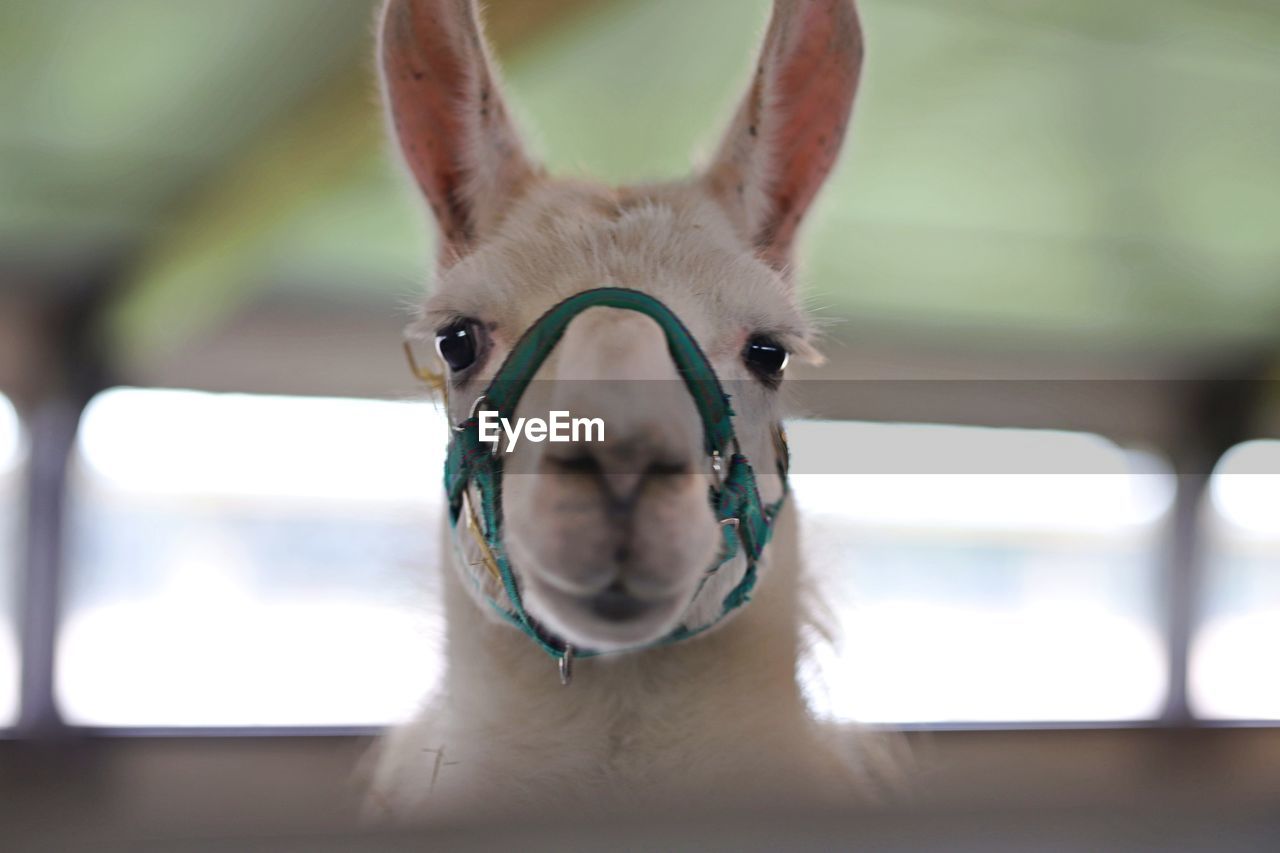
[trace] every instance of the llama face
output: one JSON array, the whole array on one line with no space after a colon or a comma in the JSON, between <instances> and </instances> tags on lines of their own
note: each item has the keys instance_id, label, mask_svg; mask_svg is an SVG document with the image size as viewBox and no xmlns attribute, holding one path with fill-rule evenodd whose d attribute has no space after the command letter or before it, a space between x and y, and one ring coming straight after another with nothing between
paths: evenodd
<instances>
[{"instance_id":1,"label":"llama face","mask_svg":"<svg viewBox=\"0 0 1280 853\"><path fill-rule=\"evenodd\" d=\"M753 340L809 357L808 322L798 307L788 269L794 228L834 162L856 84L860 42L850 0L784 0L778 4L752 85L710 169L686 182L617 189L549 178L533 165L512 129L470 0L391 0L384 13L381 46L383 81L401 150L437 220L441 247L438 282L415 329L425 337L445 334L453 421L463 420L519 336L550 306L579 291L608 285L646 291L673 309L694 336L732 395L737 435L755 467L766 502L781 496L771 429L780 415L778 380L749 355ZM709 622L746 568L741 557L707 580L721 537L707 497L713 471L702 449L702 425L654 320L633 312L594 307L574 318L515 415L543 416L552 408L605 421L604 441L591 444L522 443L504 460L503 537L529 614L573 645L606 651L656 641L679 625Z\"/></svg>"},{"instance_id":2,"label":"llama face","mask_svg":"<svg viewBox=\"0 0 1280 853\"><path fill-rule=\"evenodd\" d=\"M608 650L654 641L697 614L689 608L710 608L709 618L745 570L745 561L728 565L693 599L720 546L720 532L707 499L713 471L703 448L703 427L693 401L676 371L659 326L643 314L597 307L575 317L520 405L516 416L543 417L555 409L605 422L603 442L564 444L522 442L504 458L504 539L530 613L560 637L580 647ZM465 319L480 340L475 363L451 376L452 419L463 420L521 334L550 306L579 291L610 285L646 291L671 307L694 335L732 396L738 437L760 476L765 501L780 497L771 427L779 419L778 388L752 371L743 356L748 340L764 335L795 351L806 352L807 321L782 277L744 245L716 203L694 185L620 191L545 181L517 203L492 238L443 273L419 326L427 335Z\"/></svg>"}]
</instances>

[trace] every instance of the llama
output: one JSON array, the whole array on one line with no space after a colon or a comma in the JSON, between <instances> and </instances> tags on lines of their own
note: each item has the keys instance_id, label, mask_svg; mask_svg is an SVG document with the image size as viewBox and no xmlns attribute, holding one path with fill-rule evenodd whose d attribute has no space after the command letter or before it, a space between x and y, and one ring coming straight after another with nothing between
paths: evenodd
<instances>
[{"instance_id":1,"label":"llama","mask_svg":"<svg viewBox=\"0 0 1280 853\"><path fill-rule=\"evenodd\" d=\"M780 509L757 567L744 548L709 575L728 538L707 499L723 460L707 458L700 412L678 381L652 384L676 390L660 407L628 405L630 380L680 380L671 341L655 314L598 304L575 314L536 372L553 385L559 408L601 415L609 427L602 443L569 445L524 443L502 459L507 476L500 493L501 541L514 588L506 589L471 515L478 497L464 481L461 521L443 528L446 669L438 694L419 718L385 736L376 754L371 808L404 818L545 809L766 803L845 804L861 787L846 750L809 715L797 675L804 613L796 514L786 495L779 387L788 355L816 363L811 326L797 298L791 259L798 226L837 158L857 89L863 45L853 0L777 0L750 86L710 165L685 181L616 188L548 176L528 154L507 110L473 0L387 0L380 21L379 63L385 100L400 152L438 225L437 282L411 332L437 342L449 420L462 425L525 331L561 300L604 286L642 292L678 317L716 376L734 384L732 424L744 458L754 465L760 500ZM491 605L518 599L529 620L513 626ZM757 580L749 602L720 621L722 603ZM567 677L577 667L570 687L555 675L548 648ZM670 643L690 626L708 631Z\"/></svg>"}]
</instances>

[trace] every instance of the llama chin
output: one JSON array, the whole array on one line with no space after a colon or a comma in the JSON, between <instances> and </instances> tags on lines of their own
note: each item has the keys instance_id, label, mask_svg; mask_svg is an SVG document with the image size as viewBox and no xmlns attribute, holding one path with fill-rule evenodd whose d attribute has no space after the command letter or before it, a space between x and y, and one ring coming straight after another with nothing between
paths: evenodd
<instances>
[{"instance_id":1,"label":"llama chin","mask_svg":"<svg viewBox=\"0 0 1280 853\"><path fill-rule=\"evenodd\" d=\"M726 537L710 502L730 455L708 462L703 415L681 379L669 334L653 316L608 306L587 307L569 320L560 339L531 370L550 391L554 410L600 421L599 440L544 441L513 421L502 450L503 488L478 525L443 526L447 667L438 695L416 720L386 735L378 749L370 804L373 812L408 819L557 809L566 801L592 810L848 804L864 789L848 743L810 717L797 676L805 622L795 510L785 504L785 452L777 426L783 414L779 391L789 354L812 359L811 326L797 295L792 251L800 222L836 162L856 93L862 58L861 33L853 0L777 0L755 74L712 162L685 181L618 188L550 177L526 150L509 114L473 0L388 0L380 18L379 62L385 101L405 164L434 215L440 246L434 289L412 331L439 338L450 422L466 424L513 349L553 305L602 285L642 293L671 310L714 376L733 385L734 458L750 459L761 505L777 508L772 541L757 554L744 548L709 573ZM565 689L548 666L547 651L559 656L562 677L571 646L617 653L577 660L574 684ZM500 517L506 574L467 527L489 527ZM506 604L528 613L523 632L502 616ZM669 396L638 404L641 386ZM465 513L483 498L466 485ZM679 625L707 625L667 642ZM521 400L515 416L533 418L531 404Z\"/></svg>"}]
</instances>

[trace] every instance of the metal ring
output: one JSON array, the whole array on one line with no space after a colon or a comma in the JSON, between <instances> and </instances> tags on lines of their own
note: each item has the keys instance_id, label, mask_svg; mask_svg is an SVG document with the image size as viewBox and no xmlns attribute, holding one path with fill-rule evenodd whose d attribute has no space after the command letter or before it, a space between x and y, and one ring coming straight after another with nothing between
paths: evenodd
<instances>
[{"instance_id":1,"label":"metal ring","mask_svg":"<svg viewBox=\"0 0 1280 853\"><path fill-rule=\"evenodd\" d=\"M561 686L570 686L573 676L573 664L575 652L574 645L565 643L563 653L558 662L558 669Z\"/></svg>"},{"instance_id":2,"label":"metal ring","mask_svg":"<svg viewBox=\"0 0 1280 853\"><path fill-rule=\"evenodd\" d=\"M453 429L456 433L464 431L468 422L476 417L479 410L487 398L487 394L481 394L473 403L468 416L463 422L454 426Z\"/></svg>"}]
</instances>

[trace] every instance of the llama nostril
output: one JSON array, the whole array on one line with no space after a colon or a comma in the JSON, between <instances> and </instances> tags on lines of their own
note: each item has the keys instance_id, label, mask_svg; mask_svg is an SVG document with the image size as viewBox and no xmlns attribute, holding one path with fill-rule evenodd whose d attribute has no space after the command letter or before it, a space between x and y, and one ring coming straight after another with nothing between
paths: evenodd
<instances>
[{"instance_id":1,"label":"llama nostril","mask_svg":"<svg viewBox=\"0 0 1280 853\"><path fill-rule=\"evenodd\" d=\"M645 470L645 476L660 477L672 477L685 475L691 473L691 466L688 462L658 459L650 463Z\"/></svg>"},{"instance_id":2,"label":"llama nostril","mask_svg":"<svg viewBox=\"0 0 1280 853\"><path fill-rule=\"evenodd\" d=\"M582 449L559 456L549 454L544 458L547 466L558 473L578 475L600 476L602 472L599 460L594 456Z\"/></svg>"},{"instance_id":3,"label":"llama nostril","mask_svg":"<svg viewBox=\"0 0 1280 853\"><path fill-rule=\"evenodd\" d=\"M548 450L541 461L541 470L546 473L585 479L594 479L603 492L612 513L629 513L647 483L656 480L669 482L692 472L692 464L678 454L659 453L643 442L618 442L608 446L577 444Z\"/></svg>"}]
</instances>

